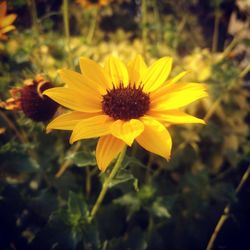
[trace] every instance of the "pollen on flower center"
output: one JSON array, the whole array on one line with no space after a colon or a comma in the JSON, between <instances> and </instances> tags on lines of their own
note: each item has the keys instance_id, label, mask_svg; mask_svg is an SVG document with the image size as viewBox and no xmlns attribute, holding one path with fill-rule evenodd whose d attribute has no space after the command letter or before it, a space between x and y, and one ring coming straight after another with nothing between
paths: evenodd
<instances>
[{"instance_id":1,"label":"pollen on flower center","mask_svg":"<svg viewBox=\"0 0 250 250\"><path fill-rule=\"evenodd\" d=\"M150 99L149 94L144 93L141 87L137 88L134 86L125 87L121 85L118 87L108 91L103 97L102 104L102 108L105 113L116 120L118 119L125 120L135 119L140 117L144 115L149 109L150 103Z\"/></svg>"}]
</instances>

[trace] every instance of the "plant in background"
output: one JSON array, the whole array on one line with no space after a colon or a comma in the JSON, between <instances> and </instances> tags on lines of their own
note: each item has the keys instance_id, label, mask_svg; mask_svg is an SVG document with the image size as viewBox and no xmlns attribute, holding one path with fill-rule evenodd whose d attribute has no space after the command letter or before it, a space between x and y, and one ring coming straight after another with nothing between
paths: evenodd
<instances>
[{"instance_id":1,"label":"plant in background","mask_svg":"<svg viewBox=\"0 0 250 250\"><path fill-rule=\"evenodd\" d=\"M78 3L86 10L87 18L85 21L84 25L85 25L89 26L88 31L88 35L87 33L86 40L87 44L91 44L93 39L97 24L99 21L99 12L101 7L105 7L106 6L112 2L112 0L77 0L76 2Z\"/></svg>"},{"instance_id":2,"label":"plant in background","mask_svg":"<svg viewBox=\"0 0 250 250\"><path fill-rule=\"evenodd\" d=\"M235 48L244 44L234 35L232 43L227 36L226 42L221 34L217 38L219 51L212 53L210 48L212 33L202 33L201 26L214 23L215 14L201 1L132 1L114 1L109 5L81 6L74 1L50 1L21 0L7 2L14 8L12 13L17 13L20 30L5 43L0 43L0 88L2 104L0 111L0 222L0 249L107 249L111 250L124 249L203 249L208 241L216 248L227 246L240 250L243 237L247 237L249 203L245 195L248 188L242 185L249 180L249 94L247 82L249 69L242 61L247 62L247 55L231 55ZM38 114L37 103L47 115L49 110L42 105L46 99L52 101L44 93L49 93L69 110L51 122L48 128L66 130L45 134L43 123L28 119L26 114ZM235 233L226 246L221 240L227 230L227 222L235 229L241 228L239 238ZM82 74L67 70L61 70L61 80L56 69L67 67L78 72L75 59L84 56L80 61ZM209 89L209 96L184 108L186 104L207 95L206 86L196 83L205 81ZM177 66L171 71L171 58L164 58L152 65L155 59L171 54ZM223 14L229 5L223 1L219 23L227 24ZM33 77L33 72L44 72L50 81ZM146 66L140 55L126 65L121 62L128 62L139 53L143 55L150 67ZM21 95L28 111L24 114L21 110ZM80 139L70 147L67 138L73 130L71 141ZM49 82L56 84L59 88L45 90ZM172 126L178 123L201 123L196 125ZM13 97L9 99L8 86L18 87L11 90ZM119 55L119 60L112 57L105 60L108 54ZM34 78L23 85L20 79L30 78ZM249 40L244 41L245 48L249 48ZM198 13L204 13L211 22ZM222 51L223 44L230 44ZM22 112L13 112L5 109L18 110ZM184 68L192 73L181 72ZM229 245L234 240L237 246ZM85 139L91 136L99 139ZM171 158L166 162L171 150ZM170 134L173 140L172 151Z\"/></svg>"},{"instance_id":3,"label":"plant in background","mask_svg":"<svg viewBox=\"0 0 250 250\"><path fill-rule=\"evenodd\" d=\"M52 83L48 81L41 75L37 75L34 80L30 79L25 80L23 87L16 87L10 90L10 91L12 97L3 102L0 103L1 107L7 110L19 110L23 111L26 116L35 121L40 121L44 122L52 119L58 107L58 104L46 96L43 95L42 92L53 87Z\"/></svg>"},{"instance_id":4,"label":"plant in background","mask_svg":"<svg viewBox=\"0 0 250 250\"><path fill-rule=\"evenodd\" d=\"M0 40L4 40L8 38L7 37L6 33L15 29L15 26L11 24L15 21L15 20L17 16L16 14L5 15L7 14L7 4L5 0L4 2L0 3Z\"/></svg>"},{"instance_id":5,"label":"plant in background","mask_svg":"<svg viewBox=\"0 0 250 250\"><path fill-rule=\"evenodd\" d=\"M112 0L77 0L76 2L80 4L81 5L86 8L99 7L108 5L111 1Z\"/></svg>"}]
</instances>

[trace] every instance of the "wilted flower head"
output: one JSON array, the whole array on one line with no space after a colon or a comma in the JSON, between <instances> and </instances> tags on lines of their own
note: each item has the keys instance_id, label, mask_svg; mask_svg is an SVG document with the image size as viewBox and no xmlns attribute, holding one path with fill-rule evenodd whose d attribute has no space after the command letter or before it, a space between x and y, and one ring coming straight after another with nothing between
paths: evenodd
<instances>
[{"instance_id":1,"label":"wilted flower head","mask_svg":"<svg viewBox=\"0 0 250 250\"><path fill-rule=\"evenodd\" d=\"M187 83L179 80L188 72L183 72L173 78L166 81L170 73L172 66L172 59L169 57L164 57L147 67L142 57L139 55L127 65L118 59L112 56L108 57L103 67L99 65L95 62L87 58L80 58L80 66L82 74L66 69L60 71L61 78L66 83L65 87L59 87L47 90L43 93L62 105L74 111L59 116L48 125L48 129L73 130L70 141L72 143L78 140L97 137L100 137L97 145L96 152L97 163L100 169L104 171L112 160L122 151L126 144L131 146L134 140L147 150L163 157L169 160L172 144L171 137L166 127L172 124L193 123L200 123L205 124L203 120L187 114L178 109L201 98L207 96L206 85L195 83Z\"/></svg>"},{"instance_id":2,"label":"wilted flower head","mask_svg":"<svg viewBox=\"0 0 250 250\"><path fill-rule=\"evenodd\" d=\"M80 4L81 5L86 8L97 7L105 6L109 4L112 0L77 0L76 2Z\"/></svg>"},{"instance_id":3,"label":"wilted flower head","mask_svg":"<svg viewBox=\"0 0 250 250\"><path fill-rule=\"evenodd\" d=\"M23 87L15 88L11 89L10 92L12 97L5 101L0 103L1 107L7 110L22 110L26 116L30 118L35 121L47 121L52 119L59 105L46 96L43 95L42 92L48 89L53 88L53 85L49 81L45 80L43 76L37 75L34 80L31 79L25 80Z\"/></svg>"},{"instance_id":4,"label":"wilted flower head","mask_svg":"<svg viewBox=\"0 0 250 250\"><path fill-rule=\"evenodd\" d=\"M7 4L5 0L4 2L0 3L0 40L3 40L7 38L7 36L5 34L10 31L15 29L15 26L13 25L12 24L16 18L18 16L15 14L6 15L7 13Z\"/></svg>"}]
</instances>

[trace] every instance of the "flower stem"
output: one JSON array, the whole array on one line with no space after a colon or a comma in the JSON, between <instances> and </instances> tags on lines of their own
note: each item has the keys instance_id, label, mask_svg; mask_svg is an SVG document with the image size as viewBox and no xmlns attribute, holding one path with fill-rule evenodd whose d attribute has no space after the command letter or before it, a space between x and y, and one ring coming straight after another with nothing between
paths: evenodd
<instances>
[{"instance_id":1,"label":"flower stem","mask_svg":"<svg viewBox=\"0 0 250 250\"><path fill-rule=\"evenodd\" d=\"M27 142L28 144L28 142L24 136L17 128L15 125L4 112L0 111L0 115L7 124L15 133L17 137L20 141L21 143L25 145Z\"/></svg>"},{"instance_id":2,"label":"flower stem","mask_svg":"<svg viewBox=\"0 0 250 250\"><path fill-rule=\"evenodd\" d=\"M217 51L218 47L219 30L220 19L221 15L219 10L218 7L215 11L214 29L212 41L212 52L215 53Z\"/></svg>"},{"instance_id":3,"label":"flower stem","mask_svg":"<svg viewBox=\"0 0 250 250\"><path fill-rule=\"evenodd\" d=\"M72 163L72 159L67 157L66 158L66 159L61 165L59 168L59 169L55 176L57 178L61 177L67 169ZM74 147L72 147L68 154L68 156L76 153L80 147L82 145L79 142L75 144Z\"/></svg>"},{"instance_id":4,"label":"flower stem","mask_svg":"<svg viewBox=\"0 0 250 250\"><path fill-rule=\"evenodd\" d=\"M143 48L144 56L147 49L147 2L146 0L142 0L141 4L142 26L142 36Z\"/></svg>"},{"instance_id":5,"label":"flower stem","mask_svg":"<svg viewBox=\"0 0 250 250\"><path fill-rule=\"evenodd\" d=\"M39 32L39 24L37 12L35 0L28 0L28 3L30 10L32 21L32 25L33 33L36 35L34 36L38 36Z\"/></svg>"},{"instance_id":6,"label":"flower stem","mask_svg":"<svg viewBox=\"0 0 250 250\"><path fill-rule=\"evenodd\" d=\"M38 66L37 70L41 72L45 72L45 70L43 64L43 60L41 60L41 58L40 49L42 45L41 34L42 31L40 23L37 12L36 0L27 0L28 5L32 22L32 32L34 35L34 42L33 46L39 50L36 51L35 49L32 53L32 57L34 61L34 64Z\"/></svg>"},{"instance_id":7,"label":"flower stem","mask_svg":"<svg viewBox=\"0 0 250 250\"><path fill-rule=\"evenodd\" d=\"M69 21L69 17L68 4L68 0L63 0L63 4L62 8L63 14L64 25L64 29L66 41L66 45L68 52L68 63L71 68L73 68L73 60L71 52L70 43L70 38Z\"/></svg>"},{"instance_id":8,"label":"flower stem","mask_svg":"<svg viewBox=\"0 0 250 250\"><path fill-rule=\"evenodd\" d=\"M230 214L230 204L228 204L224 209L223 213L218 222L214 230L206 248L206 250L212 250L214 245L214 243L218 235L218 234L226 221L229 218ZM238 186L237 187L235 191L236 195L238 194L249 177L250 175L250 164L247 169L243 175Z\"/></svg>"},{"instance_id":9,"label":"flower stem","mask_svg":"<svg viewBox=\"0 0 250 250\"><path fill-rule=\"evenodd\" d=\"M94 36L96 26L97 22L98 11L97 8L95 8L92 13L91 22L87 37L87 44L91 44Z\"/></svg>"},{"instance_id":10,"label":"flower stem","mask_svg":"<svg viewBox=\"0 0 250 250\"><path fill-rule=\"evenodd\" d=\"M90 213L90 221L93 219L99 208L105 196L109 186L112 180L115 176L120 168L122 162L124 158L126 151L126 146L120 154L110 174L106 179L103 184L101 191Z\"/></svg>"}]
</instances>

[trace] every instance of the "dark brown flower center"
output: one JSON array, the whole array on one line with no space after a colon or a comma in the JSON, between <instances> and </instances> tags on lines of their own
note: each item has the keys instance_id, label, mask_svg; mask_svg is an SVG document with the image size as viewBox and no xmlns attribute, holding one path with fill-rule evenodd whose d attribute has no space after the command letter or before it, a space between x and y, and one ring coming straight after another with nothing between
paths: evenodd
<instances>
[{"instance_id":1,"label":"dark brown flower center","mask_svg":"<svg viewBox=\"0 0 250 250\"><path fill-rule=\"evenodd\" d=\"M100 1L98 0L89 0L89 2L93 4L96 4Z\"/></svg>"},{"instance_id":2,"label":"dark brown flower center","mask_svg":"<svg viewBox=\"0 0 250 250\"><path fill-rule=\"evenodd\" d=\"M150 99L149 94L144 93L141 87L136 88L135 86L122 87L122 85L114 89L106 91L108 92L103 96L102 104L102 108L105 113L116 120L120 119L125 120L135 119L140 117L144 115L149 109L150 103Z\"/></svg>"},{"instance_id":3,"label":"dark brown flower center","mask_svg":"<svg viewBox=\"0 0 250 250\"><path fill-rule=\"evenodd\" d=\"M43 122L47 121L51 119L55 113L58 107L58 104L56 103L48 97L46 96L40 96L37 88L39 83L35 79L32 84L28 86L23 87L21 91L20 101L21 103L21 107L26 116L30 118L35 121L43 121ZM40 91L41 93L47 89L54 87L50 82L46 82L41 86Z\"/></svg>"}]
</instances>

